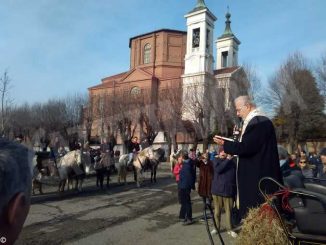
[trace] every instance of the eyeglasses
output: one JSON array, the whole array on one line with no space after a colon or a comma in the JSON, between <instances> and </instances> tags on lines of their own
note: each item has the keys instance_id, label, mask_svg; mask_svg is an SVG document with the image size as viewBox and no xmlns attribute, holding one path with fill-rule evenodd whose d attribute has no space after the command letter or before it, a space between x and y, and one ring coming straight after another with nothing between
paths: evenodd
<instances>
[{"instance_id":1,"label":"eyeglasses","mask_svg":"<svg viewBox=\"0 0 326 245\"><path fill-rule=\"evenodd\" d=\"M240 112L246 105L241 106L240 108L236 108L236 112Z\"/></svg>"},{"instance_id":2,"label":"eyeglasses","mask_svg":"<svg viewBox=\"0 0 326 245\"><path fill-rule=\"evenodd\" d=\"M306 161L300 161L300 163L306 163Z\"/></svg>"}]
</instances>

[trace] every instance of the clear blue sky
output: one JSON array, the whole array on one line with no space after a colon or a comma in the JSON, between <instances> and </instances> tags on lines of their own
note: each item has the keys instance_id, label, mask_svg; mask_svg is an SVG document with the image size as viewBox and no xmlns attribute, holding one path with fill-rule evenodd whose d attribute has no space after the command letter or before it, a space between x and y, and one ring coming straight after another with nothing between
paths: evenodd
<instances>
[{"instance_id":1,"label":"clear blue sky","mask_svg":"<svg viewBox=\"0 0 326 245\"><path fill-rule=\"evenodd\" d=\"M50 98L61 97L74 92L87 92L87 88L99 84L101 78L128 70L129 66L129 38L144 33L163 28L186 30L184 15L195 7L196 0L77 0L37 0L32 1L20 0L2 0L0 6L0 74L7 68L11 79L11 96L16 104L42 102ZM215 25L214 39L221 35L224 29L225 13L229 4L231 14L232 30L241 42L239 54L240 63L247 62L255 65L263 81L268 79L291 52L300 51L310 59L315 60L320 57L321 52L326 52L326 0L284 0L280 1L264 0L205 0L206 4L218 19Z\"/></svg>"}]
</instances>

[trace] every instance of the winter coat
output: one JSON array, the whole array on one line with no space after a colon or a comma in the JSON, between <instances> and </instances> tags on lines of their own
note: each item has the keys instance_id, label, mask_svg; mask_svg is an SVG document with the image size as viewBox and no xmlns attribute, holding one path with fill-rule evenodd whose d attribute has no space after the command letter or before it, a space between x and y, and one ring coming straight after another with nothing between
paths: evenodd
<instances>
[{"instance_id":1,"label":"winter coat","mask_svg":"<svg viewBox=\"0 0 326 245\"><path fill-rule=\"evenodd\" d=\"M217 152L215 151L211 152L209 154L209 158L211 161L215 161L213 160L217 158L215 157L217 154Z\"/></svg>"},{"instance_id":2,"label":"winter coat","mask_svg":"<svg viewBox=\"0 0 326 245\"><path fill-rule=\"evenodd\" d=\"M211 188L213 176L213 166L211 161L209 159L205 164L205 162L201 160L202 161L198 161L197 164L196 164L200 171L199 174L198 190L198 194L203 197L207 197L211 198Z\"/></svg>"},{"instance_id":3,"label":"winter coat","mask_svg":"<svg viewBox=\"0 0 326 245\"><path fill-rule=\"evenodd\" d=\"M214 175L212 185L212 194L215 195L226 197L234 197L236 194L236 168L235 163L233 160L227 159L215 159L213 162Z\"/></svg>"},{"instance_id":4,"label":"winter coat","mask_svg":"<svg viewBox=\"0 0 326 245\"><path fill-rule=\"evenodd\" d=\"M179 174L180 178L178 184L178 188L181 189L195 189L195 180L196 176L195 171L194 164L193 160L189 159L183 161L182 167Z\"/></svg>"},{"instance_id":5,"label":"winter coat","mask_svg":"<svg viewBox=\"0 0 326 245\"><path fill-rule=\"evenodd\" d=\"M280 168L276 137L274 127L271 121L267 117L261 116L255 116L249 122L243 133L241 142L237 142L225 141L224 146L224 150L226 153L239 156L237 171L237 182L240 216L243 217L247 214L248 208L255 207L264 202L264 199L259 190L258 185L261 178L266 176L274 178L278 182L283 183L282 176ZM264 182L263 191L269 193L274 193L277 189L275 184L271 182Z\"/></svg>"},{"instance_id":6,"label":"winter coat","mask_svg":"<svg viewBox=\"0 0 326 245\"><path fill-rule=\"evenodd\" d=\"M180 176L180 171L182 167L182 164L178 163L176 163L173 170L173 171L174 176L175 174L176 182L179 182Z\"/></svg>"}]
</instances>

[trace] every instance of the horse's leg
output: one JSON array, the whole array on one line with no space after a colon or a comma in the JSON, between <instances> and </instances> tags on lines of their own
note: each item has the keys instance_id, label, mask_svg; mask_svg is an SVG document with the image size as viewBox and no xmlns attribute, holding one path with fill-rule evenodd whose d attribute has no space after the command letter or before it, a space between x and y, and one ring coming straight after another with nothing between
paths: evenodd
<instances>
[{"instance_id":1,"label":"horse's leg","mask_svg":"<svg viewBox=\"0 0 326 245\"><path fill-rule=\"evenodd\" d=\"M137 182L138 175L137 172L136 168L133 164L132 168L133 167L134 181Z\"/></svg>"},{"instance_id":2,"label":"horse's leg","mask_svg":"<svg viewBox=\"0 0 326 245\"><path fill-rule=\"evenodd\" d=\"M42 183L43 182L39 181L39 193L42 194L43 194L42 187Z\"/></svg>"},{"instance_id":3,"label":"horse's leg","mask_svg":"<svg viewBox=\"0 0 326 245\"><path fill-rule=\"evenodd\" d=\"M151 168L151 183L153 183L154 167L153 165Z\"/></svg>"},{"instance_id":4,"label":"horse's leg","mask_svg":"<svg viewBox=\"0 0 326 245\"><path fill-rule=\"evenodd\" d=\"M121 174L121 169L119 166L117 176L117 180L118 184L120 184Z\"/></svg>"},{"instance_id":5,"label":"horse's leg","mask_svg":"<svg viewBox=\"0 0 326 245\"><path fill-rule=\"evenodd\" d=\"M32 194L35 195L35 181L33 178L32 183Z\"/></svg>"},{"instance_id":6,"label":"horse's leg","mask_svg":"<svg viewBox=\"0 0 326 245\"><path fill-rule=\"evenodd\" d=\"M154 168L154 183L156 183L156 179L157 167L159 165L155 165Z\"/></svg>"},{"instance_id":7,"label":"horse's leg","mask_svg":"<svg viewBox=\"0 0 326 245\"><path fill-rule=\"evenodd\" d=\"M136 171L137 179L137 187L139 188L141 185L141 179L142 181L141 174L141 170L140 169Z\"/></svg>"},{"instance_id":8,"label":"horse's leg","mask_svg":"<svg viewBox=\"0 0 326 245\"><path fill-rule=\"evenodd\" d=\"M78 191L81 192L82 191L82 187L84 179L85 178L81 178L79 184Z\"/></svg>"},{"instance_id":9,"label":"horse's leg","mask_svg":"<svg viewBox=\"0 0 326 245\"><path fill-rule=\"evenodd\" d=\"M101 189L103 189L104 175L103 169L101 169L100 172L100 185Z\"/></svg>"},{"instance_id":10,"label":"horse's leg","mask_svg":"<svg viewBox=\"0 0 326 245\"><path fill-rule=\"evenodd\" d=\"M80 176L76 176L75 181L76 181L75 190L79 191L77 190L79 190L79 185L80 187L81 180Z\"/></svg>"},{"instance_id":11,"label":"horse's leg","mask_svg":"<svg viewBox=\"0 0 326 245\"><path fill-rule=\"evenodd\" d=\"M107 181L106 186L109 187L110 175L110 169L106 169L106 173Z\"/></svg>"},{"instance_id":12,"label":"horse's leg","mask_svg":"<svg viewBox=\"0 0 326 245\"><path fill-rule=\"evenodd\" d=\"M58 192L62 192L61 191L62 180L60 179L59 183Z\"/></svg>"},{"instance_id":13,"label":"horse's leg","mask_svg":"<svg viewBox=\"0 0 326 245\"><path fill-rule=\"evenodd\" d=\"M62 185L62 192L64 192L65 188L66 183L67 185L68 179L69 178L65 179L64 178ZM67 186L67 188L68 188L68 187Z\"/></svg>"},{"instance_id":14,"label":"horse's leg","mask_svg":"<svg viewBox=\"0 0 326 245\"><path fill-rule=\"evenodd\" d=\"M99 178L100 180L99 175L99 170L96 170L96 186L99 187Z\"/></svg>"},{"instance_id":15,"label":"horse's leg","mask_svg":"<svg viewBox=\"0 0 326 245\"><path fill-rule=\"evenodd\" d=\"M67 185L67 191L71 190L70 189L69 182L69 178L68 176L66 180L65 178L65 185Z\"/></svg>"},{"instance_id":16,"label":"horse's leg","mask_svg":"<svg viewBox=\"0 0 326 245\"><path fill-rule=\"evenodd\" d=\"M123 168L122 172L123 176L122 174L124 180L124 184L127 185L127 178L126 180L127 176L127 169L125 168Z\"/></svg>"},{"instance_id":17,"label":"horse's leg","mask_svg":"<svg viewBox=\"0 0 326 245\"><path fill-rule=\"evenodd\" d=\"M64 192L65 184L67 180L66 179L62 179L61 181L60 179L59 186L59 192Z\"/></svg>"}]
</instances>

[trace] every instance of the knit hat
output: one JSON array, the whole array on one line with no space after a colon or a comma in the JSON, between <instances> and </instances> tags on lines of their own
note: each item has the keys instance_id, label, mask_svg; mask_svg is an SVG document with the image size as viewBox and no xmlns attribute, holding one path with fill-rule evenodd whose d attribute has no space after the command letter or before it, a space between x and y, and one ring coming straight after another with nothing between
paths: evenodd
<instances>
[{"instance_id":1,"label":"knit hat","mask_svg":"<svg viewBox=\"0 0 326 245\"><path fill-rule=\"evenodd\" d=\"M319 154L320 155L326 156L326 147L322 148Z\"/></svg>"}]
</instances>

